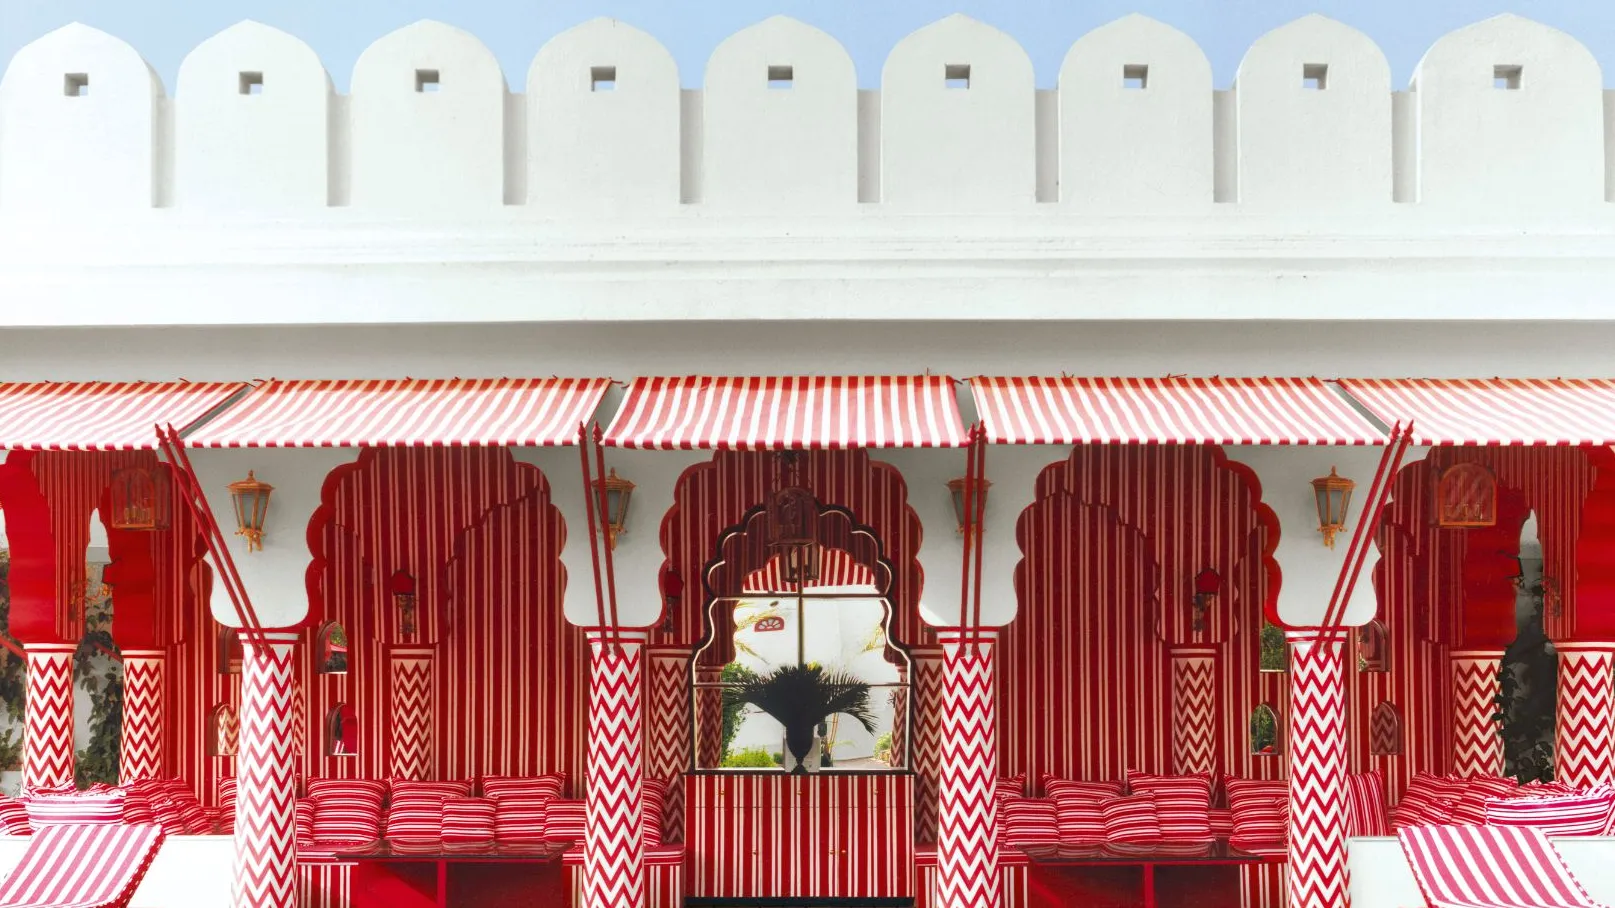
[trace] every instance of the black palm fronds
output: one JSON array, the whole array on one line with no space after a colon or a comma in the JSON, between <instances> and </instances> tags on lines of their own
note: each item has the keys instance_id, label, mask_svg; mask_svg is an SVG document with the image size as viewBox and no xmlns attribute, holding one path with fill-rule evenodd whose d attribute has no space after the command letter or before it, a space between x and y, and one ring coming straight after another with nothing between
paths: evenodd
<instances>
[{"instance_id":1,"label":"black palm fronds","mask_svg":"<svg viewBox=\"0 0 1615 908\"><path fill-rule=\"evenodd\" d=\"M769 674L748 679L735 691L737 700L753 706L778 721L788 729L814 727L836 714L848 715L873 735L875 720L871 707L869 685L842 671L827 672L819 665L784 666Z\"/></svg>"}]
</instances>

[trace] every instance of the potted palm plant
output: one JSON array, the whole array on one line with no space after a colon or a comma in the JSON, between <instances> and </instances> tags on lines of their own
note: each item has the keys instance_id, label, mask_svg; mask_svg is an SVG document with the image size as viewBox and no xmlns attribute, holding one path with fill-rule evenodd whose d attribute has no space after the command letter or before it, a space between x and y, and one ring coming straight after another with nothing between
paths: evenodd
<instances>
[{"instance_id":1,"label":"potted palm plant","mask_svg":"<svg viewBox=\"0 0 1615 908\"><path fill-rule=\"evenodd\" d=\"M805 773L817 728L832 715L843 714L851 717L873 735L874 717L871 709L869 685L844 672L827 672L821 666L809 664L783 667L769 674L746 679L736 692L736 699L772 717L784 726L788 751L795 759L794 773Z\"/></svg>"}]
</instances>

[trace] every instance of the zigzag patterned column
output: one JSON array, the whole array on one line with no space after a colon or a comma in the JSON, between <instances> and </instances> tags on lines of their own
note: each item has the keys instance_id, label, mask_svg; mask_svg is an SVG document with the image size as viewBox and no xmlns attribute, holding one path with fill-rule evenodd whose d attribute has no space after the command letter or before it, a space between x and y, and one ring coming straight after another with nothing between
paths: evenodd
<instances>
[{"instance_id":1,"label":"zigzag patterned column","mask_svg":"<svg viewBox=\"0 0 1615 908\"><path fill-rule=\"evenodd\" d=\"M121 782L162 778L165 732L163 701L165 654L158 650L123 650L124 692L119 775Z\"/></svg>"},{"instance_id":2,"label":"zigzag patterned column","mask_svg":"<svg viewBox=\"0 0 1615 908\"><path fill-rule=\"evenodd\" d=\"M695 696L695 706L698 714L697 768L708 769L718 767L722 760L722 690L714 687L698 687ZM697 681L701 684L717 684L721 679L721 668L697 667L696 672Z\"/></svg>"},{"instance_id":3,"label":"zigzag patterned column","mask_svg":"<svg viewBox=\"0 0 1615 908\"><path fill-rule=\"evenodd\" d=\"M658 645L649 648L649 670L646 674L645 768L651 778L668 779L682 772L688 764L691 744L687 682L691 648L673 645ZM675 784L669 788L664 806L667 827L677 835L683 828L683 785Z\"/></svg>"},{"instance_id":4,"label":"zigzag patterned column","mask_svg":"<svg viewBox=\"0 0 1615 908\"><path fill-rule=\"evenodd\" d=\"M1555 780L1579 787L1611 784L1615 778L1615 742L1612 738L1612 715L1615 711L1615 643L1595 642L1564 642L1556 645L1559 658L1555 751Z\"/></svg>"},{"instance_id":5,"label":"zigzag patterned column","mask_svg":"<svg viewBox=\"0 0 1615 908\"><path fill-rule=\"evenodd\" d=\"M909 696L906 690L900 689L890 694L893 711L889 759L894 767L906 767L908 760L908 738ZM911 681L911 674L906 666L897 666L899 682L906 685Z\"/></svg>"},{"instance_id":6,"label":"zigzag patterned column","mask_svg":"<svg viewBox=\"0 0 1615 908\"><path fill-rule=\"evenodd\" d=\"M432 765L432 714L434 698L434 650L429 647L401 647L391 650L391 668L390 689L392 720L389 736L389 753L392 776L402 779L424 780L430 777Z\"/></svg>"},{"instance_id":7,"label":"zigzag patterned column","mask_svg":"<svg viewBox=\"0 0 1615 908\"><path fill-rule=\"evenodd\" d=\"M963 640L958 632L939 633L945 655L943 665L942 751L948 756L941 764L937 846L937 889L939 908L993 908L997 905L998 863L996 782L997 778L997 750L994 665L993 652L997 632L986 628L972 640Z\"/></svg>"},{"instance_id":8,"label":"zigzag patterned column","mask_svg":"<svg viewBox=\"0 0 1615 908\"><path fill-rule=\"evenodd\" d=\"M916 838L922 842L935 842L937 837L938 797L941 770L944 657L942 648L937 646L914 646L910 652L915 674L914 693L913 742L911 760L916 776L915 808Z\"/></svg>"},{"instance_id":9,"label":"zigzag patterned column","mask_svg":"<svg viewBox=\"0 0 1615 908\"><path fill-rule=\"evenodd\" d=\"M1346 731L1345 638L1343 632L1289 632L1291 658L1289 734L1289 815L1288 908L1339 908L1347 903L1344 784L1347 764L1345 740Z\"/></svg>"},{"instance_id":10,"label":"zigzag patterned column","mask_svg":"<svg viewBox=\"0 0 1615 908\"><path fill-rule=\"evenodd\" d=\"M589 630L591 657L586 823L583 862L583 908L640 908L644 901L643 843L641 834L642 766L642 704L644 631L617 631L616 643L608 643L609 631Z\"/></svg>"},{"instance_id":11,"label":"zigzag patterned column","mask_svg":"<svg viewBox=\"0 0 1615 908\"><path fill-rule=\"evenodd\" d=\"M1452 676L1453 754L1451 773L1462 776L1499 775L1503 768L1503 750L1497 724L1492 718L1498 708L1495 699L1500 691L1498 675L1503 652L1494 650L1453 651L1449 654Z\"/></svg>"},{"instance_id":12,"label":"zigzag patterned column","mask_svg":"<svg viewBox=\"0 0 1615 908\"><path fill-rule=\"evenodd\" d=\"M22 784L24 791L56 789L75 786L75 767L73 742L74 722L74 696L72 676L72 658L77 646L66 644L24 644L28 659L25 710L24 760Z\"/></svg>"},{"instance_id":13,"label":"zigzag patterned column","mask_svg":"<svg viewBox=\"0 0 1615 908\"><path fill-rule=\"evenodd\" d=\"M1216 773L1216 743L1217 721L1215 672L1217 651L1215 647L1174 647L1171 651L1172 681L1172 751L1174 771L1179 774Z\"/></svg>"},{"instance_id":14,"label":"zigzag patterned column","mask_svg":"<svg viewBox=\"0 0 1615 908\"><path fill-rule=\"evenodd\" d=\"M233 908L297 908L294 804L296 795L292 730L295 632L266 632L264 644L245 643L241 684L240 739L237 760L237 815L234 835L236 852Z\"/></svg>"}]
</instances>

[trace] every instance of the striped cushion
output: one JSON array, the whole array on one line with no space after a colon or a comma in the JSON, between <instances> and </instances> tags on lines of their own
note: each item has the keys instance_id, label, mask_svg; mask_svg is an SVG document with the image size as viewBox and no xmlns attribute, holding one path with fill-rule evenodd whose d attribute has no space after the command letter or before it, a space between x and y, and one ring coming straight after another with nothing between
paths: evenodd
<instances>
[{"instance_id":1,"label":"striped cushion","mask_svg":"<svg viewBox=\"0 0 1615 908\"><path fill-rule=\"evenodd\" d=\"M1008 846L1041 845L1058 845L1061 841L1061 832L1058 825L1058 811L1056 802L1051 799L1037 799L1018 796L1000 797L998 809L999 837L1000 844Z\"/></svg>"},{"instance_id":2,"label":"striped cushion","mask_svg":"<svg viewBox=\"0 0 1615 908\"><path fill-rule=\"evenodd\" d=\"M30 835L33 830L29 817L26 805L22 800L3 798L0 802L0 834L7 835Z\"/></svg>"},{"instance_id":3,"label":"striped cushion","mask_svg":"<svg viewBox=\"0 0 1615 908\"><path fill-rule=\"evenodd\" d=\"M995 796L1001 799L1008 797L1015 797L1024 796L1026 792L1026 774L1022 772L1013 776L999 778L996 783Z\"/></svg>"},{"instance_id":4,"label":"striped cushion","mask_svg":"<svg viewBox=\"0 0 1615 908\"><path fill-rule=\"evenodd\" d=\"M1462 794L1453 804L1449 821L1454 824L1481 825L1485 823L1487 800L1506 800L1521 795L1523 790L1514 780L1500 777L1478 776L1469 779Z\"/></svg>"},{"instance_id":5,"label":"striped cushion","mask_svg":"<svg viewBox=\"0 0 1615 908\"><path fill-rule=\"evenodd\" d=\"M435 794L447 797L469 797L474 786L473 782L465 780L425 781L398 779L388 779L389 800L416 795Z\"/></svg>"},{"instance_id":6,"label":"striped cushion","mask_svg":"<svg viewBox=\"0 0 1615 908\"><path fill-rule=\"evenodd\" d=\"M316 809L313 801L307 798L300 798L294 804L294 828L296 840L300 842L312 841L314 837L314 821Z\"/></svg>"},{"instance_id":7,"label":"striped cushion","mask_svg":"<svg viewBox=\"0 0 1615 908\"><path fill-rule=\"evenodd\" d=\"M1391 832L1386 804L1384 779L1377 770L1346 775L1345 781L1346 811L1346 836L1389 836Z\"/></svg>"},{"instance_id":8,"label":"striped cushion","mask_svg":"<svg viewBox=\"0 0 1615 908\"><path fill-rule=\"evenodd\" d=\"M665 820L665 808L667 791L671 780L645 778L642 784L642 836L644 845L654 847L662 845Z\"/></svg>"},{"instance_id":9,"label":"striped cushion","mask_svg":"<svg viewBox=\"0 0 1615 908\"><path fill-rule=\"evenodd\" d=\"M1615 808L1615 789L1605 787L1590 790L1578 795L1537 798L1494 799L1486 801L1486 826L1532 827L1549 836L1596 836L1604 834Z\"/></svg>"},{"instance_id":10,"label":"striped cushion","mask_svg":"<svg viewBox=\"0 0 1615 908\"><path fill-rule=\"evenodd\" d=\"M1043 779L1043 787L1046 794L1057 805L1057 824L1060 843L1074 845L1100 843L1106 839L1105 821L1098 804L1103 799L1122 795L1121 783L1060 779L1045 775Z\"/></svg>"},{"instance_id":11,"label":"striped cushion","mask_svg":"<svg viewBox=\"0 0 1615 908\"><path fill-rule=\"evenodd\" d=\"M440 840L444 819L444 802L448 796L441 793L412 793L395 796L386 811L385 836L389 841L415 842Z\"/></svg>"},{"instance_id":12,"label":"striped cushion","mask_svg":"<svg viewBox=\"0 0 1615 908\"><path fill-rule=\"evenodd\" d=\"M1232 836L1234 828L1231 809L1224 807L1212 807L1208 813L1209 823L1213 837L1219 839L1226 839Z\"/></svg>"},{"instance_id":13,"label":"striped cushion","mask_svg":"<svg viewBox=\"0 0 1615 908\"><path fill-rule=\"evenodd\" d=\"M561 772L535 777L492 776L482 779L482 790L485 797L497 799L510 795L556 798L560 798L564 786L565 776Z\"/></svg>"},{"instance_id":14,"label":"striped cushion","mask_svg":"<svg viewBox=\"0 0 1615 908\"><path fill-rule=\"evenodd\" d=\"M1229 838L1234 841L1256 843L1276 843L1286 841L1285 811L1281 809L1288 799L1288 783L1281 780L1253 780L1225 777L1224 783L1232 819L1233 828Z\"/></svg>"},{"instance_id":15,"label":"striped cushion","mask_svg":"<svg viewBox=\"0 0 1615 908\"><path fill-rule=\"evenodd\" d=\"M1122 797L1107 798L1100 802L1100 808L1105 819L1106 839L1109 843L1154 845L1163 842L1163 829L1159 818L1155 796L1150 793L1139 793Z\"/></svg>"},{"instance_id":16,"label":"striped cushion","mask_svg":"<svg viewBox=\"0 0 1615 908\"><path fill-rule=\"evenodd\" d=\"M182 835L185 831L185 820L181 803L177 798L166 794L157 796L149 802L154 822L161 827L166 835Z\"/></svg>"},{"instance_id":17,"label":"striped cushion","mask_svg":"<svg viewBox=\"0 0 1615 908\"><path fill-rule=\"evenodd\" d=\"M380 781L344 779L311 779L308 783L308 794L315 807L313 837L317 841L343 841L362 842L378 840L382 835L382 805L386 784Z\"/></svg>"},{"instance_id":18,"label":"striped cushion","mask_svg":"<svg viewBox=\"0 0 1615 908\"><path fill-rule=\"evenodd\" d=\"M555 799L549 802L543 815L543 836L545 842L582 842L585 835L586 806L584 801Z\"/></svg>"},{"instance_id":19,"label":"striped cushion","mask_svg":"<svg viewBox=\"0 0 1615 908\"><path fill-rule=\"evenodd\" d=\"M499 843L543 843L546 839L546 808L556 799L545 795L523 795L507 794L493 800L496 806L495 821L495 836ZM583 838L580 832L578 840Z\"/></svg>"},{"instance_id":20,"label":"striped cushion","mask_svg":"<svg viewBox=\"0 0 1615 908\"><path fill-rule=\"evenodd\" d=\"M222 834L231 834L234 830L234 824L236 804L236 781L234 777L219 779L217 790L217 802L221 812L218 830Z\"/></svg>"},{"instance_id":21,"label":"striped cushion","mask_svg":"<svg viewBox=\"0 0 1615 908\"><path fill-rule=\"evenodd\" d=\"M123 817L124 824L153 824L157 822L153 808L153 799L163 794L162 783L154 780L137 780L121 786L126 793Z\"/></svg>"},{"instance_id":22,"label":"striped cushion","mask_svg":"<svg viewBox=\"0 0 1615 908\"><path fill-rule=\"evenodd\" d=\"M1417 825L1440 825L1449 822L1452 808L1467 786L1467 780L1461 778L1436 776L1423 772L1416 774L1396 808L1391 813L1392 826L1396 829Z\"/></svg>"},{"instance_id":23,"label":"striped cushion","mask_svg":"<svg viewBox=\"0 0 1615 908\"><path fill-rule=\"evenodd\" d=\"M1149 794L1154 796L1163 840L1172 843L1203 842L1212 840L1209 817L1211 790L1211 778L1209 774L1166 776L1129 772L1127 778L1128 789L1131 794Z\"/></svg>"},{"instance_id":24,"label":"striped cushion","mask_svg":"<svg viewBox=\"0 0 1615 908\"><path fill-rule=\"evenodd\" d=\"M37 830L45 826L62 825L121 825L126 791L114 790L109 792L74 794L42 795L36 794L26 799L26 807L31 824Z\"/></svg>"},{"instance_id":25,"label":"striped cushion","mask_svg":"<svg viewBox=\"0 0 1615 908\"><path fill-rule=\"evenodd\" d=\"M442 840L445 844L462 845L486 845L495 842L496 801L486 798L460 797L446 797L442 803L443 824L442 829Z\"/></svg>"}]
</instances>

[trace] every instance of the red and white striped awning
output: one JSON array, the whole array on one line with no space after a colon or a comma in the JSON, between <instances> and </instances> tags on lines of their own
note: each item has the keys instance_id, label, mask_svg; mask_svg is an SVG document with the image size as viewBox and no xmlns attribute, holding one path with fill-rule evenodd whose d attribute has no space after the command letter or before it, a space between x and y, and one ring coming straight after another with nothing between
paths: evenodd
<instances>
[{"instance_id":1,"label":"red and white striped awning","mask_svg":"<svg viewBox=\"0 0 1615 908\"><path fill-rule=\"evenodd\" d=\"M1372 414L1386 422L1413 420L1415 445L1615 445L1615 382L1607 379L1492 379L1342 379L1340 385Z\"/></svg>"},{"instance_id":2,"label":"red and white striped awning","mask_svg":"<svg viewBox=\"0 0 1615 908\"><path fill-rule=\"evenodd\" d=\"M186 437L186 446L202 448L418 446L548 446L576 444L580 424L591 419L609 383L607 379L548 378L544 379L504 379L267 381L227 411Z\"/></svg>"},{"instance_id":3,"label":"red and white striped awning","mask_svg":"<svg viewBox=\"0 0 1615 908\"><path fill-rule=\"evenodd\" d=\"M943 447L962 447L967 440L950 377L926 376L782 377L659 377L635 379L619 412L604 436L604 444L623 448L753 450Z\"/></svg>"},{"instance_id":4,"label":"red and white striped awning","mask_svg":"<svg viewBox=\"0 0 1615 908\"><path fill-rule=\"evenodd\" d=\"M1363 445L1384 443L1387 436L1320 380L1311 378L1181 378L980 377L971 381L974 398L990 442L1000 444L1103 444L1208 443L1238 445Z\"/></svg>"},{"instance_id":5,"label":"red and white striped awning","mask_svg":"<svg viewBox=\"0 0 1615 908\"><path fill-rule=\"evenodd\" d=\"M191 425L247 387L239 383L123 382L0 383L0 449L83 451L149 450L157 448L156 425L174 425L177 429Z\"/></svg>"}]
</instances>

